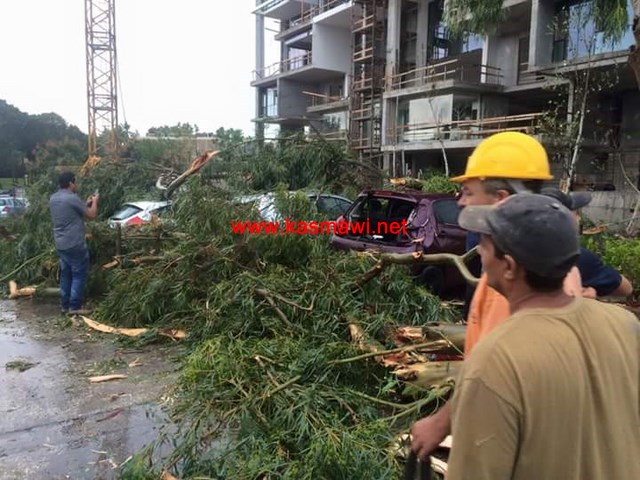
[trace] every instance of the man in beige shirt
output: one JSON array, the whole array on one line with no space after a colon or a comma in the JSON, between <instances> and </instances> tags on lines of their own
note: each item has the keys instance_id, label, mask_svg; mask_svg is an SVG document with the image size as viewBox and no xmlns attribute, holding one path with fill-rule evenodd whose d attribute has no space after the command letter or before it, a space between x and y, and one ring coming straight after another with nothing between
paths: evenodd
<instances>
[{"instance_id":1,"label":"man in beige shirt","mask_svg":"<svg viewBox=\"0 0 640 480\"><path fill-rule=\"evenodd\" d=\"M562 289L563 279L577 260L580 250L578 231L569 211L556 200L543 195L517 194L492 207L466 207L459 218L462 228L482 234L479 250L489 284L508 299L512 315L483 338L468 358L459 377L452 404L452 424L453 442L449 463L448 480L569 480L640 479L640 324L632 314L621 308L587 299L569 297Z\"/></svg>"}]
</instances>

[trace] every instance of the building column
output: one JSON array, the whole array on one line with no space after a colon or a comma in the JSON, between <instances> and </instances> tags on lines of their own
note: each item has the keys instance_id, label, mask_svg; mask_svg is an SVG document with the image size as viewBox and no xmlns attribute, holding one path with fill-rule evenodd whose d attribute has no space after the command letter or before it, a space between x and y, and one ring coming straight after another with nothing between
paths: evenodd
<instances>
[{"instance_id":1,"label":"building column","mask_svg":"<svg viewBox=\"0 0 640 480\"><path fill-rule=\"evenodd\" d=\"M397 73L397 66L399 62L400 39L401 19L401 12L402 0L389 0L388 11L387 41L386 58L386 70L385 75L388 78Z\"/></svg>"},{"instance_id":2,"label":"building column","mask_svg":"<svg viewBox=\"0 0 640 480\"><path fill-rule=\"evenodd\" d=\"M416 55L416 67L419 68L426 66L427 62L428 38L429 16L429 0L419 0L418 7L417 30Z\"/></svg>"},{"instance_id":3,"label":"building column","mask_svg":"<svg viewBox=\"0 0 640 480\"><path fill-rule=\"evenodd\" d=\"M256 26L255 57L256 61L255 66L256 71L261 71L265 66L265 32L264 17L260 14L256 13ZM260 117L261 91L259 87L255 87L255 117L256 119ZM264 124L261 122L255 122L255 137L260 140L264 139Z\"/></svg>"},{"instance_id":4,"label":"building column","mask_svg":"<svg viewBox=\"0 0 640 480\"><path fill-rule=\"evenodd\" d=\"M542 66L551 63L553 46L553 35L551 31L551 25L553 25L554 9L554 4L552 0L532 0L532 7L530 33L529 56L528 62L529 68Z\"/></svg>"}]
</instances>

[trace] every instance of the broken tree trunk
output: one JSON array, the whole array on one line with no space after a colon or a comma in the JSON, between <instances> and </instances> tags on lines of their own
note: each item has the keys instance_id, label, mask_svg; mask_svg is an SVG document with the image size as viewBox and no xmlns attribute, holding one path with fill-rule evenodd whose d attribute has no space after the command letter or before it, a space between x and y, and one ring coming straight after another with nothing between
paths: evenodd
<instances>
[{"instance_id":1,"label":"broken tree trunk","mask_svg":"<svg viewBox=\"0 0 640 480\"><path fill-rule=\"evenodd\" d=\"M211 158L219 153L219 151L207 151L191 163L188 169L169 184L163 195L164 199L169 199L173 192L186 181L188 177L196 173L208 163Z\"/></svg>"},{"instance_id":2,"label":"broken tree trunk","mask_svg":"<svg viewBox=\"0 0 640 480\"><path fill-rule=\"evenodd\" d=\"M421 252L416 252L408 254L385 254L381 255L376 265L358 279L356 280L355 285L358 288L380 275L385 268L390 264L409 265L422 265L451 264L457 267L464 279L471 285L475 286L480 281L468 269L465 263L473 258L477 255L477 249L475 248L461 256L447 253L435 254L424 254Z\"/></svg>"},{"instance_id":3,"label":"broken tree trunk","mask_svg":"<svg viewBox=\"0 0 640 480\"><path fill-rule=\"evenodd\" d=\"M31 286L27 287L19 288L15 281L9 281L9 299L15 299L23 297L30 297L34 296L43 297L55 297L60 295L60 292L58 288L48 287L35 287Z\"/></svg>"}]
</instances>

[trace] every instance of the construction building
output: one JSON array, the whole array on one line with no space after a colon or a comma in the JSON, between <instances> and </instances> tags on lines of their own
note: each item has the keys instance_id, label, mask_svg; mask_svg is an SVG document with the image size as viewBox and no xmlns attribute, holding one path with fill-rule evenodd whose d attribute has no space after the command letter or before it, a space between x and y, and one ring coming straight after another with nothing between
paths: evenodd
<instances>
[{"instance_id":1,"label":"construction building","mask_svg":"<svg viewBox=\"0 0 640 480\"><path fill-rule=\"evenodd\" d=\"M576 0L504 0L505 19L491 35L451 35L443 21L443 0L256 0L256 66L252 83L256 90L256 122L258 135L264 124L278 124L282 131L302 131L345 142L361 159L375 162L395 175L433 171L457 173L463 170L467 157L481 139L500 130L520 131L539 136L552 153L560 149L549 133L550 120L548 111L581 93L569 86L583 81L585 70L593 71L591 90L583 109L587 112L582 132L583 141L576 172L576 187L599 191L617 191L617 216L624 215L631 200L621 200L621 193L638 186L640 147L640 93L630 68L626 64L630 46L635 44L631 30L617 42L604 42L596 24L584 15L588 2ZM280 61L270 65L264 65L265 19L276 20L279 27L275 37L280 46ZM555 115L574 123L578 112L560 108ZM554 164L556 178L563 177L560 161ZM598 76L603 72L613 72L607 83Z\"/></svg>"}]
</instances>

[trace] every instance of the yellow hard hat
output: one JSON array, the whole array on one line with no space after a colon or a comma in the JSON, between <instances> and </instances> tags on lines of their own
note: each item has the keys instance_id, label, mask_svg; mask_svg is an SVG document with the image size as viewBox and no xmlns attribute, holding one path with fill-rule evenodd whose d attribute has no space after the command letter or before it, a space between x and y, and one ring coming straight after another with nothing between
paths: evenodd
<instances>
[{"instance_id":1,"label":"yellow hard hat","mask_svg":"<svg viewBox=\"0 0 640 480\"><path fill-rule=\"evenodd\" d=\"M462 182L475 178L498 178L528 180L549 180L554 178L550 172L550 167L547 154L543 146L534 137L518 132L501 132L484 139L474 150L468 159L465 174L451 179L454 182Z\"/></svg>"}]
</instances>

